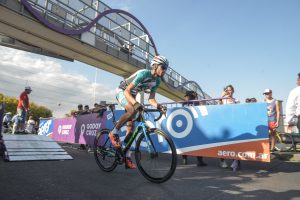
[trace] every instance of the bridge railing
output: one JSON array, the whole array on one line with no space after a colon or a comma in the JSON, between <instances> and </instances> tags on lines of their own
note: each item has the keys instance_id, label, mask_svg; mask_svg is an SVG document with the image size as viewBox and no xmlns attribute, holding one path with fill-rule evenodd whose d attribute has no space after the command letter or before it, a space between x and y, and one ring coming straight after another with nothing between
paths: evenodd
<instances>
[{"instance_id":1,"label":"bridge railing","mask_svg":"<svg viewBox=\"0 0 300 200\"><path fill-rule=\"evenodd\" d=\"M155 54L155 47L148 38L150 37L136 21L128 16L116 13L111 13L103 17L94 24L90 30L79 35L73 35L73 37L91 45L110 54L128 62L140 68L148 68L150 65L150 61ZM112 9L101 1L83 0L72 1L70 0L30 0L29 2L40 14L44 18L56 26L69 30L78 30L90 24L97 16L103 12ZM168 84L176 88L180 85L184 85L188 80L178 73L174 69L170 68L165 75L165 79ZM202 99L207 97L203 91L196 84L190 83L184 86L180 89L183 93L187 90L193 90L197 92ZM135 44L130 51L129 44Z\"/></svg>"}]
</instances>

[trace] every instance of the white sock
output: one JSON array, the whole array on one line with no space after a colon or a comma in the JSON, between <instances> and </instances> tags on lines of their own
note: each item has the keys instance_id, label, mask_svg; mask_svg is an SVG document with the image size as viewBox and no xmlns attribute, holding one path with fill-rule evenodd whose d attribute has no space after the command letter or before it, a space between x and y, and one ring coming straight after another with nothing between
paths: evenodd
<instances>
[{"instance_id":1,"label":"white sock","mask_svg":"<svg viewBox=\"0 0 300 200\"><path fill-rule=\"evenodd\" d=\"M131 157L132 151L128 150L126 153L126 157L132 158Z\"/></svg>"}]
</instances>

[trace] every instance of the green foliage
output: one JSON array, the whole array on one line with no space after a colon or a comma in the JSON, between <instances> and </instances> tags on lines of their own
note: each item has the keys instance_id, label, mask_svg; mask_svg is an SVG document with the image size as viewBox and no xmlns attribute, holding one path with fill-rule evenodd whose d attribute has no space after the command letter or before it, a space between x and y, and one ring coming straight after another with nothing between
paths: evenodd
<instances>
[{"instance_id":1,"label":"green foliage","mask_svg":"<svg viewBox=\"0 0 300 200\"><path fill-rule=\"evenodd\" d=\"M37 121L40 117L45 118L53 117L52 116L52 111L49 109L43 106L40 106L33 102L31 102L30 105L30 111L29 115L34 117L32 118ZM0 103L4 103L5 105L5 112L10 112L14 115L16 112L18 103L18 99L14 97L6 96L0 93Z\"/></svg>"},{"instance_id":2,"label":"green foliage","mask_svg":"<svg viewBox=\"0 0 300 200\"><path fill-rule=\"evenodd\" d=\"M70 112L65 114L65 117L70 117L75 115L73 114L77 111L75 110L71 110Z\"/></svg>"}]
</instances>

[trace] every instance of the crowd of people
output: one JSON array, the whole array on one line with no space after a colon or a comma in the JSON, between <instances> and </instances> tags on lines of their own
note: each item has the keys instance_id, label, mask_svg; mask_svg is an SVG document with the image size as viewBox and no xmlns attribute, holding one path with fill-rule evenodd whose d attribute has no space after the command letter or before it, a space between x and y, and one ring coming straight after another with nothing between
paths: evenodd
<instances>
[{"instance_id":1,"label":"crowd of people","mask_svg":"<svg viewBox=\"0 0 300 200\"><path fill-rule=\"evenodd\" d=\"M32 116L29 116L27 121L27 117L30 111L30 106L29 99L28 95L32 92L32 90L30 86L26 86L23 92L20 94L16 110L16 114L12 116L12 112L8 112L4 115L2 123L3 125L3 132L6 133L10 133L14 134L18 133L25 134L36 134L37 132L38 126Z\"/></svg>"},{"instance_id":2,"label":"crowd of people","mask_svg":"<svg viewBox=\"0 0 300 200\"><path fill-rule=\"evenodd\" d=\"M280 112L281 114L279 102L273 96L273 91L270 89L265 89L262 94L264 95L264 101L267 105L268 125L269 130L270 146L270 152L272 153L277 150L274 148L276 140L275 133L276 135L276 130L279 126L280 122ZM299 132L300 130L300 72L297 79L297 87L293 89L290 93L288 97L286 108L286 120L288 124L289 130L296 126ZM222 92L221 97L218 103L223 105L226 104L233 104L240 103L240 101L233 97L234 91L234 87L231 85L225 86ZM193 91L187 91L185 97L186 103L183 104L183 106L188 106L199 105L194 103L189 105L188 101L197 99L197 94ZM240 169L240 160L234 160L230 166L234 171ZM220 159L220 168L228 168L229 166L225 159ZM197 166L206 166L206 162L205 164L202 157L197 157ZM244 99L246 103L256 103L257 99L254 97ZM183 155L181 160L185 166L187 163L187 156Z\"/></svg>"},{"instance_id":3,"label":"crowd of people","mask_svg":"<svg viewBox=\"0 0 300 200\"><path fill-rule=\"evenodd\" d=\"M91 109L90 110L89 105L85 105L84 108L82 104L80 104L77 106L77 110L72 112L71 115L71 116L76 117L83 115L91 114L93 113L97 113L100 118L103 114L107 109L106 102L104 101L100 101L100 103L94 103L94 107ZM92 152L93 150L92 146L83 144L79 144L81 145L77 148L80 150L87 150L88 152Z\"/></svg>"},{"instance_id":4,"label":"crowd of people","mask_svg":"<svg viewBox=\"0 0 300 200\"><path fill-rule=\"evenodd\" d=\"M77 110L72 112L71 115L71 116L76 117L82 115L84 115L94 113L99 113L101 116L106 110L106 102L104 101L100 101L99 105L98 103L94 103L94 107L91 109L90 110L89 105L85 105L84 108L82 104L80 104L77 106Z\"/></svg>"}]
</instances>

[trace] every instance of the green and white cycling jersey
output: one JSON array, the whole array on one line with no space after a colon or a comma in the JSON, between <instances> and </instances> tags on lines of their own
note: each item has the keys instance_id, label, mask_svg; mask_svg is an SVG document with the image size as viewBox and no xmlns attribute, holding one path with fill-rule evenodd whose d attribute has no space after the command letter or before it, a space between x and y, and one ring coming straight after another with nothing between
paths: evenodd
<instances>
[{"instance_id":1,"label":"green and white cycling jersey","mask_svg":"<svg viewBox=\"0 0 300 200\"><path fill-rule=\"evenodd\" d=\"M141 69L143 70L139 70L129 77L122 83L125 84L125 88L123 85L124 90L131 82L134 86L134 90L136 90L136 92L140 92L143 91L147 93L155 93L160 84L161 80L161 78L159 77L153 77L152 74L152 70L150 69Z\"/></svg>"},{"instance_id":2,"label":"green and white cycling jersey","mask_svg":"<svg viewBox=\"0 0 300 200\"><path fill-rule=\"evenodd\" d=\"M134 86L134 88L131 92L131 94L135 97L137 93L143 91L147 93L155 93L161 81L161 77L153 77L152 74L152 70L144 69L143 70L139 70L128 78L121 82L121 83L117 92L116 100L120 103L120 105L125 108L125 107L128 103L128 102L124 94L124 91L131 82Z\"/></svg>"}]
</instances>

